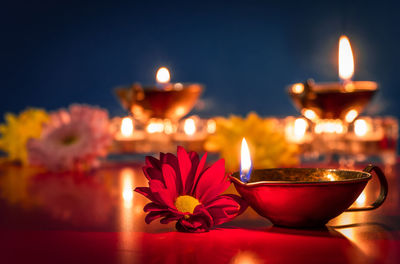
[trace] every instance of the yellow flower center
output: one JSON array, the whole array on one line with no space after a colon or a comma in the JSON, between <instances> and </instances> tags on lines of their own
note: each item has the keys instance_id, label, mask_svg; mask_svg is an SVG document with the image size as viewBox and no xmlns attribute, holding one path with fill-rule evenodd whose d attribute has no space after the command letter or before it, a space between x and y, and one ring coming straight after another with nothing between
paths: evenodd
<instances>
[{"instance_id":1,"label":"yellow flower center","mask_svg":"<svg viewBox=\"0 0 400 264\"><path fill-rule=\"evenodd\" d=\"M68 135L63 138L62 139L62 144L65 145L71 145L78 141L78 137L74 135Z\"/></svg>"},{"instance_id":2,"label":"yellow flower center","mask_svg":"<svg viewBox=\"0 0 400 264\"><path fill-rule=\"evenodd\" d=\"M182 195L184 196L179 196L175 201L175 205L178 211L184 213L190 213L192 214L197 205L201 204L200 203L197 199L191 196L187 195ZM188 218L189 216L187 215L184 217Z\"/></svg>"}]
</instances>

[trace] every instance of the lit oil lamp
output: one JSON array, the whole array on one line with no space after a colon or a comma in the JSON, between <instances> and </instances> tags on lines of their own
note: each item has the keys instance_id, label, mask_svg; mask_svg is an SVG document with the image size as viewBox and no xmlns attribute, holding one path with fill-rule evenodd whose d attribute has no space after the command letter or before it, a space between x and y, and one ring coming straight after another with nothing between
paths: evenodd
<instances>
[{"instance_id":1,"label":"lit oil lamp","mask_svg":"<svg viewBox=\"0 0 400 264\"><path fill-rule=\"evenodd\" d=\"M284 168L258 169L251 171L251 159L246 142L243 138L241 154L241 170L228 176L238 192L258 214L268 219L275 225L289 227L322 227L331 219L346 211L360 211L377 209L385 201L388 190L388 184L384 174L380 168L372 165L367 166L363 171L311 168ZM361 207L349 208L357 199L372 176L373 170L378 177L381 187L379 197L370 205L365 205Z\"/></svg>"},{"instance_id":2,"label":"lit oil lamp","mask_svg":"<svg viewBox=\"0 0 400 264\"><path fill-rule=\"evenodd\" d=\"M157 71L156 76L157 84L148 86L143 86L140 84L134 84L129 87L121 87L116 89L115 91L120 101L124 108L131 112L135 119L141 121L142 123L146 123L152 118L163 119L168 119L174 122L178 120L190 112L203 90L203 86L196 83L186 84L170 82L170 74L167 68L162 67Z\"/></svg>"},{"instance_id":3,"label":"lit oil lamp","mask_svg":"<svg viewBox=\"0 0 400 264\"><path fill-rule=\"evenodd\" d=\"M354 60L349 40L346 36L342 36L339 41L339 72L340 82L324 83L316 83L312 80L309 80L304 83L298 83L294 84L289 87L289 94L296 106L306 118L314 122L320 119L341 119L348 123L353 122L369 102L379 87L376 82L368 81L352 81L351 79L354 73Z\"/></svg>"}]
</instances>

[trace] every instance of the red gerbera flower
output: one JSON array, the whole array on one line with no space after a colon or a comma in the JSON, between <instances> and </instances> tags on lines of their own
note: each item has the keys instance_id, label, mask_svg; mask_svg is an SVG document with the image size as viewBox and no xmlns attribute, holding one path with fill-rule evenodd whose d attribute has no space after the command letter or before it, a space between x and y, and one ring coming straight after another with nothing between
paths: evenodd
<instances>
[{"instance_id":1,"label":"red gerbera flower","mask_svg":"<svg viewBox=\"0 0 400 264\"><path fill-rule=\"evenodd\" d=\"M144 212L150 212L146 216L145 220L148 224L158 218L162 218L160 222L165 224L173 221L177 221L176 227L179 231L194 232L204 232L214 225L218 225L231 220L240 214L247 208L247 204L237 195L219 195L229 187L230 183L225 174L225 163L223 159L219 160L210 167L205 168L207 154L205 154L200 161L198 154L194 152L187 153L182 147L178 147L177 152L177 157L170 153L160 153L160 160L149 156L146 159L146 166L143 167L144 174L149 181L149 187L138 187L134 190L143 195L152 201L144 207Z\"/></svg>"}]
</instances>

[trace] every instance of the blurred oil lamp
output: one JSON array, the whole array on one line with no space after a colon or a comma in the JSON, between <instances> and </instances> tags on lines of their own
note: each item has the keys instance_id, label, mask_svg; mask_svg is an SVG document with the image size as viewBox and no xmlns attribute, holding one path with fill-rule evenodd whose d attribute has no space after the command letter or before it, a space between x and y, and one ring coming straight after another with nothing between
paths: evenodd
<instances>
[{"instance_id":1,"label":"blurred oil lamp","mask_svg":"<svg viewBox=\"0 0 400 264\"><path fill-rule=\"evenodd\" d=\"M157 84L148 86L143 86L137 83L129 87L120 87L115 90L115 92L123 107L131 113L135 119L145 124L152 118L163 119L161 120L168 119L174 123L190 112L203 90L203 86L199 84L195 83L181 84L183 83L170 83L170 73L168 69L162 66L157 72L156 75Z\"/></svg>"},{"instance_id":2,"label":"blurred oil lamp","mask_svg":"<svg viewBox=\"0 0 400 264\"><path fill-rule=\"evenodd\" d=\"M348 123L353 122L369 102L379 87L376 82L368 81L352 81L352 77L354 73L354 62L353 55L349 39L345 36L341 36L339 42L339 58L338 63L340 82L324 83L315 83L312 79L308 80L304 83L297 83L290 86L288 92L295 105L306 118L314 122L320 119L340 119Z\"/></svg>"},{"instance_id":3,"label":"blurred oil lamp","mask_svg":"<svg viewBox=\"0 0 400 264\"><path fill-rule=\"evenodd\" d=\"M241 148L241 161L240 176L240 180L245 183L249 181L252 169L252 165L250 153L248 145L245 139L245 138L242 139Z\"/></svg>"}]
</instances>

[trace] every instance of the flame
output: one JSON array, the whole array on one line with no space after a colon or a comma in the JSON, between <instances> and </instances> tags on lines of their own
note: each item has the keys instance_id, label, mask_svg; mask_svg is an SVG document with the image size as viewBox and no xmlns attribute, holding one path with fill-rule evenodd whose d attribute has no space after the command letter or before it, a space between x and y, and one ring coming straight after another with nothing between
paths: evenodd
<instances>
[{"instance_id":1,"label":"flame","mask_svg":"<svg viewBox=\"0 0 400 264\"><path fill-rule=\"evenodd\" d=\"M344 127L341 120L337 119L328 119L324 120L320 120L315 126L315 132L316 134L327 133L333 134L333 133L337 134L341 134L344 133Z\"/></svg>"},{"instance_id":2,"label":"flame","mask_svg":"<svg viewBox=\"0 0 400 264\"><path fill-rule=\"evenodd\" d=\"M207 132L210 134L212 134L216 132L217 124L216 126L216 121L213 119L211 119L207 121Z\"/></svg>"},{"instance_id":3,"label":"flame","mask_svg":"<svg viewBox=\"0 0 400 264\"><path fill-rule=\"evenodd\" d=\"M304 85L301 83L297 83L293 85L292 88L292 92L296 94L300 94L303 93L304 89Z\"/></svg>"},{"instance_id":4,"label":"flame","mask_svg":"<svg viewBox=\"0 0 400 264\"><path fill-rule=\"evenodd\" d=\"M350 43L349 39L345 36L344 35L340 37L339 44L339 76L342 80L346 81L351 79L354 73L354 61L353 54Z\"/></svg>"},{"instance_id":5,"label":"flame","mask_svg":"<svg viewBox=\"0 0 400 264\"><path fill-rule=\"evenodd\" d=\"M317 114L315 113L316 112L310 109L303 109L302 112L303 115L308 119L312 121L316 121L318 118Z\"/></svg>"},{"instance_id":6,"label":"flame","mask_svg":"<svg viewBox=\"0 0 400 264\"><path fill-rule=\"evenodd\" d=\"M345 117L345 121L349 123L351 123L358 115L358 111L354 109L350 109L352 110L348 111Z\"/></svg>"},{"instance_id":7,"label":"flame","mask_svg":"<svg viewBox=\"0 0 400 264\"><path fill-rule=\"evenodd\" d=\"M365 119L359 119L355 121L354 126L354 131L357 136L361 137L366 135L369 129L368 125Z\"/></svg>"},{"instance_id":8,"label":"flame","mask_svg":"<svg viewBox=\"0 0 400 264\"><path fill-rule=\"evenodd\" d=\"M196 131L196 125L194 119L190 118L187 118L184 123L184 130L185 134L190 136L194 134Z\"/></svg>"},{"instance_id":9,"label":"flame","mask_svg":"<svg viewBox=\"0 0 400 264\"><path fill-rule=\"evenodd\" d=\"M247 182L250 178L250 177L252 166L251 158L250 153L247 142L246 142L245 138L243 138L241 146L241 164L240 177L243 182Z\"/></svg>"},{"instance_id":10,"label":"flame","mask_svg":"<svg viewBox=\"0 0 400 264\"><path fill-rule=\"evenodd\" d=\"M294 127L294 134L297 139L302 139L304 136L308 127L308 125L307 121L303 118L298 118L295 120Z\"/></svg>"},{"instance_id":11,"label":"flame","mask_svg":"<svg viewBox=\"0 0 400 264\"><path fill-rule=\"evenodd\" d=\"M174 126L171 121L172 120L166 119L164 121L164 133L168 135L169 135L175 132L174 130Z\"/></svg>"},{"instance_id":12,"label":"flame","mask_svg":"<svg viewBox=\"0 0 400 264\"><path fill-rule=\"evenodd\" d=\"M146 129L147 132L151 134L156 133L162 133L164 130L164 124L162 120L151 120L147 126Z\"/></svg>"},{"instance_id":13,"label":"flame","mask_svg":"<svg viewBox=\"0 0 400 264\"><path fill-rule=\"evenodd\" d=\"M166 67L162 67L160 68L159 68L156 74L156 78L157 82L162 83L168 83L170 80L170 75L169 71Z\"/></svg>"},{"instance_id":14,"label":"flame","mask_svg":"<svg viewBox=\"0 0 400 264\"><path fill-rule=\"evenodd\" d=\"M132 135L133 133L134 128L133 124L133 120L129 117L125 117L124 119L123 117L121 124L120 131L123 136L128 137Z\"/></svg>"}]
</instances>

